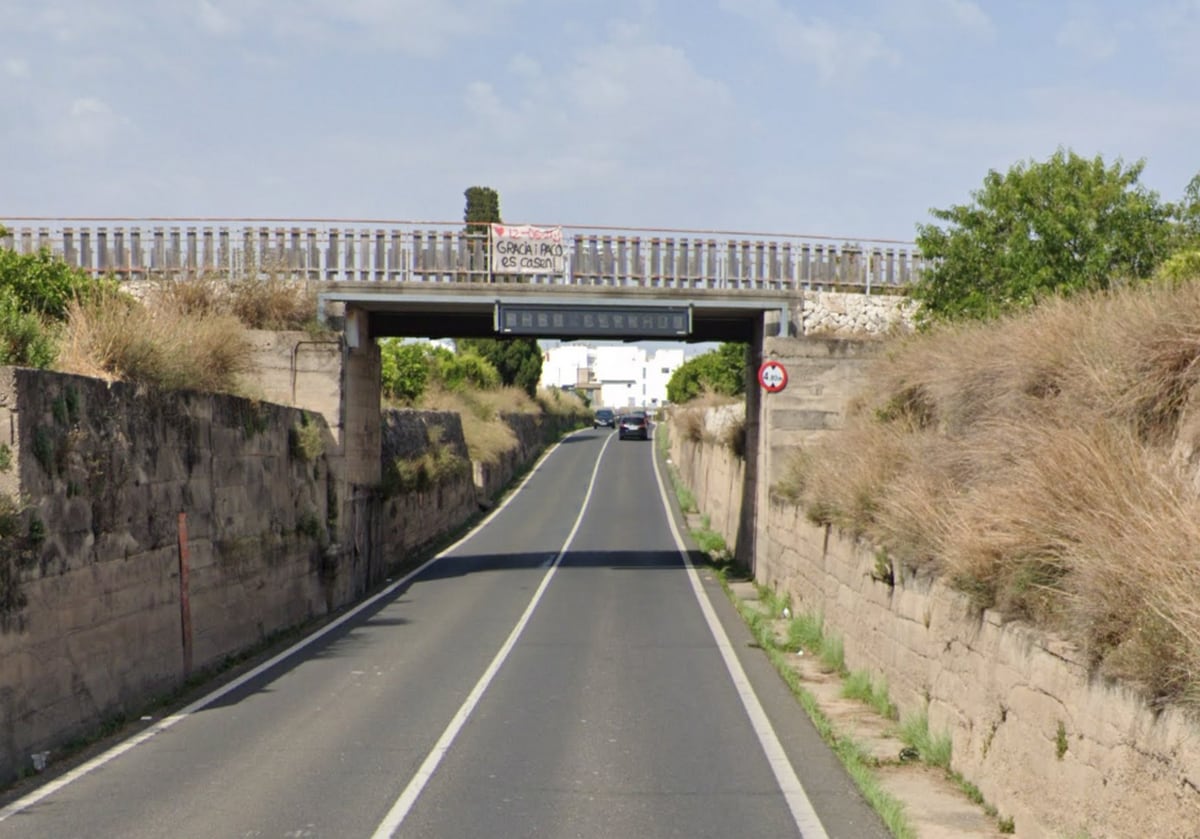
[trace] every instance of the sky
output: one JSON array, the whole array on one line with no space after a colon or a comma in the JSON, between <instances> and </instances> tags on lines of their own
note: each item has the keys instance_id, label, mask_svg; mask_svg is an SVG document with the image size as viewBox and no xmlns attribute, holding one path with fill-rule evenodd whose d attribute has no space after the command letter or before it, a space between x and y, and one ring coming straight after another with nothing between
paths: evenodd
<instances>
[{"instance_id":1,"label":"sky","mask_svg":"<svg viewBox=\"0 0 1200 839\"><path fill-rule=\"evenodd\" d=\"M0 0L0 219L93 217L461 221L468 186L490 186L500 193L502 218L511 223L749 232L836 237L845 241L912 240L933 209L968 203L989 172L1052 156L1060 148L1111 163L1145 161L1141 184L1174 201L1200 169L1200 0L994 0L558 0Z\"/></svg>"}]
</instances>

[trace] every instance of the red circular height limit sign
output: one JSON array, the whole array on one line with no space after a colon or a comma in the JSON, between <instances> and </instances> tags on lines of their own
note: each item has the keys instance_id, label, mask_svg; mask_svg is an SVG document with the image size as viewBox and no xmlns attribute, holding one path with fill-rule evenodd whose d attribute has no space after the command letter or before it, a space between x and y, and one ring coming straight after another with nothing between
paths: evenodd
<instances>
[{"instance_id":1,"label":"red circular height limit sign","mask_svg":"<svg viewBox=\"0 0 1200 839\"><path fill-rule=\"evenodd\" d=\"M785 367L777 361L767 360L761 366L758 373L759 384L768 392L780 392L787 386L788 376Z\"/></svg>"}]
</instances>

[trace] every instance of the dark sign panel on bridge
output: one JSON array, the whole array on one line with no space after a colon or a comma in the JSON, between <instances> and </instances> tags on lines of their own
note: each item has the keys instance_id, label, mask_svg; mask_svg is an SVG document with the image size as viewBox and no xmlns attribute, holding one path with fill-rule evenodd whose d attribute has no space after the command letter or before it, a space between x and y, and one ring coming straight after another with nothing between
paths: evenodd
<instances>
[{"instance_id":1,"label":"dark sign panel on bridge","mask_svg":"<svg viewBox=\"0 0 1200 839\"><path fill-rule=\"evenodd\" d=\"M669 307L496 303L496 328L498 333L520 335L549 335L565 337L584 337L605 339L644 338L679 339L689 335L692 330L691 308L676 306Z\"/></svg>"}]
</instances>

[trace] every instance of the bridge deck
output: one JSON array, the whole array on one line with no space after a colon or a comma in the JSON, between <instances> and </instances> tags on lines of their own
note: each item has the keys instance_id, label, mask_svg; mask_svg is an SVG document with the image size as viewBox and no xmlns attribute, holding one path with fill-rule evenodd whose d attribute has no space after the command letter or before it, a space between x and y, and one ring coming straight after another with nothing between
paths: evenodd
<instances>
[{"instance_id":1,"label":"bridge deck","mask_svg":"<svg viewBox=\"0 0 1200 839\"><path fill-rule=\"evenodd\" d=\"M95 274L134 279L206 273L237 275L269 273L331 285L348 283L441 285L486 284L612 288L687 289L694 294L764 294L831 287L862 291L906 288L919 274L925 262L909 243L881 240L847 242L828 237L733 232L562 226L567 241L566 268L562 275L496 276L488 271L487 236L465 232L461 223L338 220L334 221L255 219L96 219L0 218L11 233L0 244L26 254L45 248L72 265Z\"/></svg>"}]
</instances>

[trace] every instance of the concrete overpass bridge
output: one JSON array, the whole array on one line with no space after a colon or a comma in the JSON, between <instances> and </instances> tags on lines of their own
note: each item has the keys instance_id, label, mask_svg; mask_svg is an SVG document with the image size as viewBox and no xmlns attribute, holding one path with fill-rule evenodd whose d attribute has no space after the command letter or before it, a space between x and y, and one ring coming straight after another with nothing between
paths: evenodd
<instances>
[{"instance_id":1,"label":"concrete overpass bridge","mask_svg":"<svg viewBox=\"0 0 1200 839\"><path fill-rule=\"evenodd\" d=\"M465 231L463 223L359 220L183 218L25 218L0 217L7 232L0 244L26 254L46 249L73 266L97 276L114 276L130 283L199 276L284 278L314 284L325 316L341 325L344 338L331 344L339 384L308 403L296 397L297 353L291 352L290 386L277 395L282 402L319 411L328 418L339 448L344 486L371 487L380 483L380 353L374 339L388 336L461 337L519 334L550 338L734 340L748 342L754 371L764 355L788 364L794 384L784 393L765 394L759 387L747 386L745 484L739 512L738 551L744 561L753 562L756 514L764 505L775 452L836 426L861 362L871 351L841 340L795 340L806 294L823 291L900 295L923 270L923 258L905 242L727 231L557 226L557 251L545 272L503 271L489 235Z\"/></svg>"},{"instance_id":2,"label":"concrete overpass bridge","mask_svg":"<svg viewBox=\"0 0 1200 839\"><path fill-rule=\"evenodd\" d=\"M906 242L731 231L541 225L558 231L558 259L544 273L497 271L486 226L467 229L462 223L377 220L92 217L88 218L0 217L9 234L0 244L28 254L45 247L67 263L98 276L111 275L134 283L164 277L269 275L315 283L324 315L344 316L350 344L385 336L464 337L523 334L562 338L669 339L685 341L750 340L755 334L795 334L803 290L839 290L866 294L901 291L922 271L922 258Z\"/></svg>"}]
</instances>

